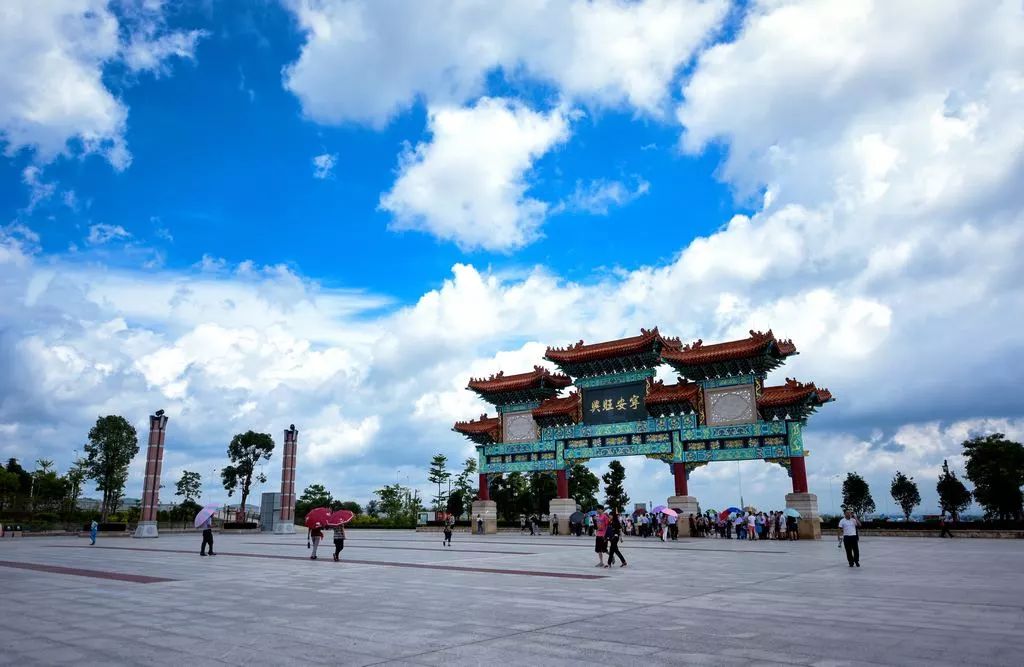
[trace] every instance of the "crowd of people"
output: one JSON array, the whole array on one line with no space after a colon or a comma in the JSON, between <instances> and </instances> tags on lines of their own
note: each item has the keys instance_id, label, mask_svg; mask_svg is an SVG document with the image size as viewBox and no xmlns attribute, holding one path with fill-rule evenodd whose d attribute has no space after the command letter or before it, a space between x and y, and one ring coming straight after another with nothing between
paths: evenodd
<instances>
[{"instance_id":1,"label":"crowd of people","mask_svg":"<svg viewBox=\"0 0 1024 667\"><path fill-rule=\"evenodd\" d=\"M690 514L685 518L676 514L637 511L632 514L615 514L621 524L621 535L645 538L656 537L663 541L679 539L681 526L686 528L690 537L717 537L723 539L758 540L798 540L797 518L782 511L761 512L749 510L741 512ZM595 536L597 531L596 512L585 514L581 522L570 521L570 534L577 536ZM530 534L535 534L532 526Z\"/></svg>"}]
</instances>

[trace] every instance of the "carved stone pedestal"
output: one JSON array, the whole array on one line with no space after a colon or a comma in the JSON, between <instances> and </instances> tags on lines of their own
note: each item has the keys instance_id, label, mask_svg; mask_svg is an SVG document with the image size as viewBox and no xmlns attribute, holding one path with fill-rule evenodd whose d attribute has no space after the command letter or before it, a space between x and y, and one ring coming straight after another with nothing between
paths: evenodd
<instances>
[{"instance_id":1,"label":"carved stone pedestal","mask_svg":"<svg viewBox=\"0 0 1024 667\"><path fill-rule=\"evenodd\" d=\"M483 520L484 534L493 534L497 533L497 505L495 501L487 500L477 500L472 503L472 507L470 520L473 533L478 533L477 522L478 514Z\"/></svg>"},{"instance_id":2,"label":"carved stone pedestal","mask_svg":"<svg viewBox=\"0 0 1024 667\"><path fill-rule=\"evenodd\" d=\"M132 537L139 538L156 538L160 535L158 535L157 521L140 521L137 526L136 530Z\"/></svg>"},{"instance_id":3,"label":"carved stone pedestal","mask_svg":"<svg viewBox=\"0 0 1024 667\"><path fill-rule=\"evenodd\" d=\"M680 527L680 537L689 537L689 524L688 519L690 514L696 516L700 514L700 509L698 501L694 496L672 496L668 498L666 504L669 508L680 510L678 518L678 523Z\"/></svg>"},{"instance_id":4,"label":"carved stone pedestal","mask_svg":"<svg viewBox=\"0 0 1024 667\"><path fill-rule=\"evenodd\" d=\"M553 515L557 514L558 518L557 524L560 535L569 535L569 519L572 514L577 511L578 507L574 499L567 498L556 498L549 501L549 515Z\"/></svg>"},{"instance_id":5,"label":"carved stone pedestal","mask_svg":"<svg viewBox=\"0 0 1024 667\"><path fill-rule=\"evenodd\" d=\"M798 521L798 534L801 539L821 539L821 525L816 494L807 493L791 493L786 495L786 507L797 510L800 514Z\"/></svg>"}]
</instances>

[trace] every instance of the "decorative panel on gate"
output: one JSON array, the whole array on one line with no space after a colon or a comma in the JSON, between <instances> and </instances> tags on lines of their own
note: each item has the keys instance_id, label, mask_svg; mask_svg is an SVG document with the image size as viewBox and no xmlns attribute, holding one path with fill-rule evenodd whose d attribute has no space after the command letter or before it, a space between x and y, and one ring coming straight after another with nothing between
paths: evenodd
<instances>
[{"instance_id":1,"label":"decorative panel on gate","mask_svg":"<svg viewBox=\"0 0 1024 667\"><path fill-rule=\"evenodd\" d=\"M503 434L503 442L508 443L522 443L533 442L537 440L539 436L539 429L530 411L521 411L523 412L507 413L503 414L504 433Z\"/></svg>"},{"instance_id":2,"label":"decorative panel on gate","mask_svg":"<svg viewBox=\"0 0 1024 667\"><path fill-rule=\"evenodd\" d=\"M708 426L721 426L752 423L757 420L756 399L755 388L753 384L741 385L709 389L705 389L704 393L706 420Z\"/></svg>"}]
</instances>

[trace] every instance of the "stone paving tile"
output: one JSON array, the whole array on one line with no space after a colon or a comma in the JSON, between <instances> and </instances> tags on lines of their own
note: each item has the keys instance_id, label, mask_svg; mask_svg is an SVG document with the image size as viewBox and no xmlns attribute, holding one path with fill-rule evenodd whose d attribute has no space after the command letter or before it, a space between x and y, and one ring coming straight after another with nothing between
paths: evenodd
<instances>
[{"instance_id":1,"label":"stone paving tile","mask_svg":"<svg viewBox=\"0 0 1024 667\"><path fill-rule=\"evenodd\" d=\"M0 665L65 664L215 665L442 664L530 665L599 663L611 665L705 664L710 665L784 664L829 666L850 664L1019 665L1024 654L1024 581L1019 575L1024 546L1014 541L865 538L862 569L849 569L832 541L752 544L726 540L684 540L668 543L628 539L623 546L630 568L597 571L588 539L508 535L484 537L458 535L452 550L434 549L435 535L353 530L348 542L366 563L308 561L304 540L271 536L217 536L218 557L199 558L194 536L164 536L157 540L101 539L101 550L73 538L36 538L0 541L0 560L175 579L165 583L139 584L0 567ZM518 575L439 569L433 565L526 571ZM538 578L530 573L598 574L595 580ZM386 566L382 562L401 562L418 568Z\"/></svg>"}]
</instances>

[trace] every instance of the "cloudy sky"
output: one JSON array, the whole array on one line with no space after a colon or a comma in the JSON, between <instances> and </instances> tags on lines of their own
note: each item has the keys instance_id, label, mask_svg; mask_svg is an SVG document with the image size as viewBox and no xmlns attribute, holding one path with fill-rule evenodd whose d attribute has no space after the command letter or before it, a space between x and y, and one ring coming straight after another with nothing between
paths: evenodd
<instances>
[{"instance_id":1,"label":"cloudy sky","mask_svg":"<svg viewBox=\"0 0 1024 667\"><path fill-rule=\"evenodd\" d=\"M731 2L724 0L433 2L294 0L230 3L147 0L13 0L0 9L0 425L0 456L54 459L63 471L98 415L123 414L145 435L147 414L162 407L170 415L164 484L188 468L204 474L206 501L225 499L211 479L233 434L250 428L280 435L290 422L300 429L299 487L321 481L339 497L366 501L379 486L399 480L429 491L424 468L437 451L458 462L474 451L450 426L489 409L464 389L468 376L530 369L549 346L635 335L642 326L706 343L742 337L753 327L793 338L801 353L769 381L793 377L828 387L838 399L814 417L806 434L810 485L828 512L830 477L855 470L870 480L880 510L894 510L887 484L897 468L921 481L925 512L935 508L934 482L944 457L962 471L961 440L993 430L1024 438L1024 403L1019 388L1024 336L1024 11L1019 1ZM746 501L779 508L790 485L781 467L754 462L703 467L691 476L690 491L707 506ZM667 465L628 459L627 489L634 499L659 501L673 492ZM262 490L277 490L281 462L275 454ZM134 464L127 494L140 494L142 454Z\"/></svg>"}]
</instances>

